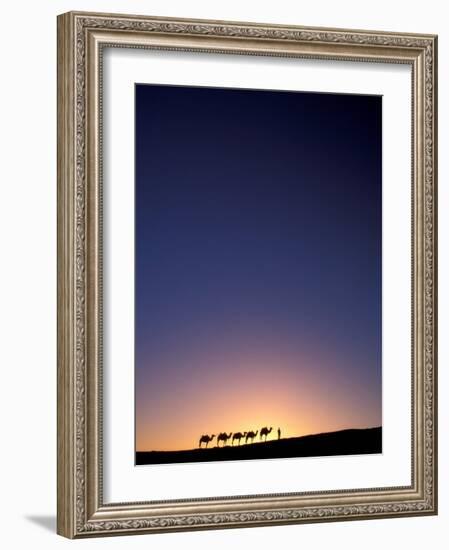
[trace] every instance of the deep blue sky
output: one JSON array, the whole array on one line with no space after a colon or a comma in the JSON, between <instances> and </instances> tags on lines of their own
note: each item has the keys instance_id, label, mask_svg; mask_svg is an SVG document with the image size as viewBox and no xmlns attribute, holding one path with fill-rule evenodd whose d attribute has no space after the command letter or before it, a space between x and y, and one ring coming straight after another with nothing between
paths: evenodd
<instances>
[{"instance_id":1,"label":"deep blue sky","mask_svg":"<svg viewBox=\"0 0 449 550\"><path fill-rule=\"evenodd\" d=\"M206 416L222 422L222 430L236 430L240 405L247 414L248 402L258 403L256 395L251 395L252 380L258 380L258 395L266 394L263 405L285 425L286 421L279 404L270 408L270 395L259 388L262 377L265 385L283 378L290 392L295 384L310 396L315 390L317 402L335 398L334 410L326 416L344 427L381 424L381 97L350 95L151 85L136 85L136 411L137 445L140 449L171 447L167 434L173 434L173 448L183 446L179 425L185 434L209 429L197 419ZM225 405L217 412L222 393L230 395L242 385L246 387L231 419ZM304 421L305 410L300 410L297 432L316 429L312 417ZM322 418L323 432L336 427ZM293 435L295 418L288 420Z\"/></svg>"}]
</instances>

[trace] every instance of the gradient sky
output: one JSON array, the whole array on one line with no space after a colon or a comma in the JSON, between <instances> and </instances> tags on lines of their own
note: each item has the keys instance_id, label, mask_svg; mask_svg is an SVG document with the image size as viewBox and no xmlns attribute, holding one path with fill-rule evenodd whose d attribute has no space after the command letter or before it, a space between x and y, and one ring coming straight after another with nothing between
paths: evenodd
<instances>
[{"instance_id":1,"label":"gradient sky","mask_svg":"<svg viewBox=\"0 0 449 550\"><path fill-rule=\"evenodd\" d=\"M196 448L200 434L254 430L266 425L281 428L284 437L349 428L381 425L381 96L350 95L152 85L136 85L136 290L135 302L136 450L168 450Z\"/></svg>"}]
</instances>

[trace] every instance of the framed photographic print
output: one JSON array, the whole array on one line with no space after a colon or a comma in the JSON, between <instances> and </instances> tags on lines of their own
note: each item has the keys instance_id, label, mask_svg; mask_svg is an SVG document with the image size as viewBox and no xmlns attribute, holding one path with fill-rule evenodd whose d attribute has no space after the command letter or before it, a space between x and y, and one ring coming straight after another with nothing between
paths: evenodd
<instances>
[{"instance_id":1,"label":"framed photographic print","mask_svg":"<svg viewBox=\"0 0 449 550\"><path fill-rule=\"evenodd\" d=\"M437 510L436 366L437 362L436 260L436 36L73 12L58 17L58 533L71 538L123 534L434 514Z\"/></svg>"}]
</instances>

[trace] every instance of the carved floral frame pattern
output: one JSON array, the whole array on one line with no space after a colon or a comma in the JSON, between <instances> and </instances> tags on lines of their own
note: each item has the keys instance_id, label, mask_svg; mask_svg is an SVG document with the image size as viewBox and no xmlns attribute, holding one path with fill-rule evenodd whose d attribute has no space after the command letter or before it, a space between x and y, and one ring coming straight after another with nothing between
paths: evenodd
<instances>
[{"instance_id":1,"label":"carved floral frame pattern","mask_svg":"<svg viewBox=\"0 0 449 550\"><path fill-rule=\"evenodd\" d=\"M58 533L73 538L98 535L261 525L432 514L437 512L436 363L436 73L437 38L433 36L206 21L71 12L58 17ZM411 64L412 68L413 179L412 276L413 281L412 390L412 483L410 487L400 487L276 495L256 495L159 502L102 504L101 382L102 364L101 337L102 333L101 204L101 53L104 46L151 48L190 51L353 60Z\"/></svg>"}]
</instances>

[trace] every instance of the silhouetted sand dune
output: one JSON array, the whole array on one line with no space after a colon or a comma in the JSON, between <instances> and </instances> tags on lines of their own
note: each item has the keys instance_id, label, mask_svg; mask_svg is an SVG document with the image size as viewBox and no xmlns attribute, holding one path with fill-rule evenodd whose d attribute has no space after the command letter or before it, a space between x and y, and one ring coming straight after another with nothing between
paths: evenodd
<instances>
[{"instance_id":1,"label":"silhouetted sand dune","mask_svg":"<svg viewBox=\"0 0 449 550\"><path fill-rule=\"evenodd\" d=\"M376 454L382 452L382 427L364 429L351 429L307 436L282 439L237 446L213 447L197 449L174 451L160 451L136 452L136 465L194 462L201 462L231 460L243 460L269 458L281 458L348 455L353 454Z\"/></svg>"}]
</instances>

